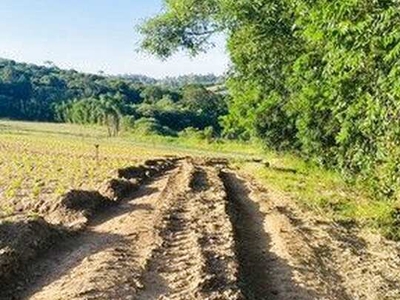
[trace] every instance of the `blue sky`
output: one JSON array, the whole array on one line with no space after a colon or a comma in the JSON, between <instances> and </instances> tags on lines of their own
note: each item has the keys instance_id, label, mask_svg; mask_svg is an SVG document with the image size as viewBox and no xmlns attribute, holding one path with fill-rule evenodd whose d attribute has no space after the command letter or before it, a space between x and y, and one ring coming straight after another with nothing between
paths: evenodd
<instances>
[{"instance_id":1,"label":"blue sky","mask_svg":"<svg viewBox=\"0 0 400 300\"><path fill-rule=\"evenodd\" d=\"M0 57L40 64L47 60L53 61L58 66L64 68L71 68L81 71L96 73L101 69L109 74L120 74L124 73L141 74L157 77L172 76L193 73L215 73L220 74L226 70L228 61L222 36L216 39L217 47L205 54L192 59L185 54L180 53L164 62L148 55L136 52L137 47L140 37L135 31L135 26L145 19L161 11L162 7L162 0L1 0L0 13Z\"/></svg>"}]
</instances>

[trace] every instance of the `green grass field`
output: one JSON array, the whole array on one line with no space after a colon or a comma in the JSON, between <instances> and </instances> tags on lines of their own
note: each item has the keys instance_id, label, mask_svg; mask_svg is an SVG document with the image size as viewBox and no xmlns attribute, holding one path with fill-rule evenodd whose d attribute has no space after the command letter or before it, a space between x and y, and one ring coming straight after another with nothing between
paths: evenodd
<instances>
[{"instance_id":1,"label":"green grass field","mask_svg":"<svg viewBox=\"0 0 400 300\"><path fill-rule=\"evenodd\" d=\"M356 188L345 183L337 173L320 168L304 161L293 155L276 153L264 150L257 143L244 143L225 141L211 143L193 138L173 138L157 136L139 136L123 132L119 138L107 138L105 129L100 127L88 127L66 124L37 123L8 121L0 121L0 200L1 216L22 212L31 212L42 203L55 200L68 190L73 188L86 189L97 189L101 183L112 177L115 170L122 167L134 165L146 159L168 155L187 156L214 156L231 158L239 168L257 178L266 186L284 193L303 208L335 221L355 221L362 225L381 232L392 238L398 238L398 231L394 214L396 203L372 198L365 193L362 187ZM269 167L259 163L250 162L253 157L269 162ZM99 145L99 158L97 159L95 145Z\"/></svg>"}]
</instances>

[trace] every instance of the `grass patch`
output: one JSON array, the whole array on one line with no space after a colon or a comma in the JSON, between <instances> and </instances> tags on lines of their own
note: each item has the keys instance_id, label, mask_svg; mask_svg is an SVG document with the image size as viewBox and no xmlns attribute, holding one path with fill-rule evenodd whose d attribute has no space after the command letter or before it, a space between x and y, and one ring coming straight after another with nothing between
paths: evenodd
<instances>
[{"instance_id":1,"label":"grass patch","mask_svg":"<svg viewBox=\"0 0 400 300\"><path fill-rule=\"evenodd\" d=\"M311 163L306 162L293 155L285 154L268 153L266 156L269 166L253 163L239 162L238 166L246 172L256 177L264 184L271 187L276 190L282 191L286 194L304 209L312 211L326 218L339 222L356 222L360 225L381 233L387 237L396 240L400 239L399 223L396 218L396 203L392 201L376 199L367 193L367 189L361 186L353 186L345 182L337 172L330 170L323 169Z\"/></svg>"},{"instance_id":2,"label":"grass patch","mask_svg":"<svg viewBox=\"0 0 400 300\"><path fill-rule=\"evenodd\" d=\"M175 153L176 154L209 155L213 156L218 155L241 158L239 157L259 156L263 154L263 150L260 144L256 142L245 142L221 140L217 140L210 142L206 140L193 137L178 137L155 135L144 135L127 132L122 132L119 137L113 138L108 137L105 128L93 125L84 125L30 122L10 121L0 120L0 132L1 136L7 135L28 136L33 136L40 139L45 139L49 137L53 137L59 140L72 140L92 145L97 144L106 146L111 145L125 147L134 147L145 148L151 152L159 152L167 154Z\"/></svg>"}]
</instances>

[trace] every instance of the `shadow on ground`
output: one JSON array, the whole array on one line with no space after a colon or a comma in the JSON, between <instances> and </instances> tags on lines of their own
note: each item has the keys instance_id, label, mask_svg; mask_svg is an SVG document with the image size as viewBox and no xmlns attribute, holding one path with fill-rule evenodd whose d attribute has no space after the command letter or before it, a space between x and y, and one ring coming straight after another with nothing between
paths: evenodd
<instances>
[{"instance_id":1,"label":"shadow on ground","mask_svg":"<svg viewBox=\"0 0 400 300\"><path fill-rule=\"evenodd\" d=\"M245 182L232 173L222 172L221 177L224 182L228 197L228 210L234 230L236 249L236 254L239 260L239 280L240 287L246 299L251 300L277 299L281 300L298 299L317 299L317 296L311 291L299 286L292 280L293 276L293 271L286 261L271 252L271 238L264 228L264 220L266 216L260 210L259 205L250 198L250 192L246 186ZM285 291L283 295L282 290Z\"/></svg>"}]
</instances>

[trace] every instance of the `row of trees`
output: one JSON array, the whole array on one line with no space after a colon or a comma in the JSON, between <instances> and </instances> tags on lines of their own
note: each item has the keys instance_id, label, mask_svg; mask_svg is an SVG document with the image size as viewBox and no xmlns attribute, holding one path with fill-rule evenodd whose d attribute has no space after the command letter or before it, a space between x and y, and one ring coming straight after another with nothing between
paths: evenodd
<instances>
[{"instance_id":1,"label":"row of trees","mask_svg":"<svg viewBox=\"0 0 400 300\"><path fill-rule=\"evenodd\" d=\"M116 135L121 127L121 122L125 120L131 120L123 124L134 128L135 120L143 119L137 124L153 124L148 128L164 128L157 133L166 134L175 134L189 127L193 127L201 130L210 126L218 133L221 129L218 118L227 112L226 102L224 97L217 93L212 92L202 85L194 84L179 86L169 86L164 83L146 84L142 83L140 78L107 77L98 75L85 74L74 71L61 70L53 65L41 66L17 63L9 60L0 60L0 117L29 120L52 121L68 122L82 124L99 124L106 125L111 136ZM175 83L185 79L212 81L219 80L217 76L197 76L179 77Z\"/></svg>"},{"instance_id":2,"label":"row of trees","mask_svg":"<svg viewBox=\"0 0 400 300\"><path fill-rule=\"evenodd\" d=\"M375 191L389 197L400 196L400 39L400 2L396 0L262 0L258 1L236 0L174 0L165 2L165 11L144 24L141 30L144 35L143 48L164 58L182 48L194 55L208 48L209 37L216 32L224 31L228 38L228 47L233 65L229 87L232 97L228 114L223 121L225 133L230 137L248 138L255 136L261 137L268 146L276 149L296 151L323 164L338 168L351 178L360 178L368 181Z\"/></svg>"},{"instance_id":3,"label":"row of trees","mask_svg":"<svg viewBox=\"0 0 400 300\"><path fill-rule=\"evenodd\" d=\"M96 124L105 125L108 131L108 136L117 136L120 129L120 121L122 114L120 98L113 97L106 95L102 95L98 98L87 98L70 102L64 102L55 106L56 118L57 120L70 123L83 124Z\"/></svg>"},{"instance_id":4,"label":"row of trees","mask_svg":"<svg viewBox=\"0 0 400 300\"><path fill-rule=\"evenodd\" d=\"M115 135L120 127L121 120L124 120L124 127L134 129L136 124L145 124L142 126L149 126L154 129L154 133L175 135L187 128L191 127L202 130L208 127L212 127L215 133L220 133L222 129L220 125L219 118L227 113L227 105L223 96L212 93L202 86L186 86L180 93L173 93L168 90L163 90L158 87L150 86L144 89L141 95L144 97L142 101L133 103L125 99L121 94L111 95L112 94L101 95L97 98L92 97L68 102L64 102L55 106L57 121L81 124L98 124L107 125L110 135ZM140 120L140 122L134 122Z\"/></svg>"}]
</instances>

